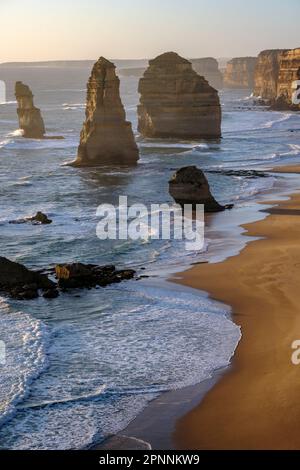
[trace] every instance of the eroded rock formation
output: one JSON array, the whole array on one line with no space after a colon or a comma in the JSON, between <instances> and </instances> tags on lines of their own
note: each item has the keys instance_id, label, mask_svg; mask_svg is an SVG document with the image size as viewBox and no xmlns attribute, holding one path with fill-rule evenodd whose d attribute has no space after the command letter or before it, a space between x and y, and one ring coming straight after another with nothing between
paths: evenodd
<instances>
[{"instance_id":1,"label":"eroded rock formation","mask_svg":"<svg viewBox=\"0 0 300 470\"><path fill-rule=\"evenodd\" d=\"M292 97L295 90L293 87L293 82L300 80L300 48L295 49L283 52L280 59L280 65L279 70L277 92L277 96L276 100L275 107L280 107L286 109L293 109L298 110L300 109L300 105L294 104L293 103Z\"/></svg>"},{"instance_id":2,"label":"eroded rock formation","mask_svg":"<svg viewBox=\"0 0 300 470\"><path fill-rule=\"evenodd\" d=\"M222 206L217 202L211 193L207 179L203 171L195 166L187 166L189 167L184 167L177 171L169 182L169 192L176 202L182 206L185 204L190 204L194 207L198 204L203 204L205 208L205 212L216 212L225 210L226 208L230 208L233 206Z\"/></svg>"},{"instance_id":3,"label":"eroded rock formation","mask_svg":"<svg viewBox=\"0 0 300 470\"><path fill-rule=\"evenodd\" d=\"M139 91L141 95L138 111L139 122L138 129L141 134L146 137L171 138L217 138L221 136L221 108L217 91L209 85L207 81L193 70L191 63L174 52L170 52L161 55L149 62L149 66L139 82Z\"/></svg>"},{"instance_id":4,"label":"eroded rock formation","mask_svg":"<svg viewBox=\"0 0 300 470\"><path fill-rule=\"evenodd\" d=\"M229 88L238 88L253 89L254 85L254 74L257 58L253 57L243 57L239 58L235 58L231 60L227 63L226 69L224 73L224 87Z\"/></svg>"},{"instance_id":5,"label":"eroded rock formation","mask_svg":"<svg viewBox=\"0 0 300 470\"><path fill-rule=\"evenodd\" d=\"M279 50L267 50L263 51L259 54L255 70L254 96L259 97L264 100L268 101L275 100L277 96L278 81L279 75L280 63L281 57L284 52L284 50L277 49Z\"/></svg>"},{"instance_id":6,"label":"eroded rock formation","mask_svg":"<svg viewBox=\"0 0 300 470\"><path fill-rule=\"evenodd\" d=\"M209 58L191 59L191 62L194 70L200 75L204 77L209 83L213 87L218 90L223 89L223 76L219 68L217 60L215 58L207 57Z\"/></svg>"},{"instance_id":7,"label":"eroded rock formation","mask_svg":"<svg viewBox=\"0 0 300 470\"><path fill-rule=\"evenodd\" d=\"M119 88L120 82L115 71L115 65L104 58L102 56L95 64L88 82L87 89L86 118L81 132L77 158L72 164L76 166L91 166L101 164L129 164L136 163L139 156L131 125L126 119L125 111L121 101Z\"/></svg>"},{"instance_id":8,"label":"eroded rock formation","mask_svg":"<svg viewBox=\"0 0 300 470\"><path fill-rule=\"evenodd\" d=\"M45 131L44 121L43 121L40 110L34 106L33 95L29 87L20 81L17 81L15 87L15 94L18 105L17 113L19 120L19 128L23 130L23 136L27 138L35 138L40 139L44 137Z\"/></svg>"}]
</instances>

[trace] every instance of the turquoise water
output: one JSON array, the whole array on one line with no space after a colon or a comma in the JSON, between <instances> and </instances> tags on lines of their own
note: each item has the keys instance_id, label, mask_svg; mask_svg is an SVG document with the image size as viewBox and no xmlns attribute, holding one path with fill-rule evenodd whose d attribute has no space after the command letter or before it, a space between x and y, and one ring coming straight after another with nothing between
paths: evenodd
<instances>
[{"instance_id":1,"label":"turquoise water","mask_svg":"<svg viewBox=\"0 0 300 470\"><path fill-rule=\"evenodd\" d=\"M295 178L271 175L265 179L207 173L213 193L221 203L235 203L235 210L207 217L205 249L200 253L187 252L182 241L150 241L146 242L119 241L101 242L96 236L97 206L102 203L117 203L119 195L128 195L128 203L141 202L145 204L171 202L168 192L168 181L175 170L185 165L194 164L205 170L268 168L278 164L300 161L299 114L270 112L254 107L247 91L225 91L221 93L223 112L223 138L220 142L144 140L138 137L141 157L138 166L132 169L113 167L98 169L74 169L63 164L75 158L79 134L84 117L85 85L88 75L88 69L0 69L0 76L8 85L7 103L0 105L0 239L1 255L37 268L74 260L103 264L112 262L120 267L129 266L151 277L138 281L131 281L104 289L69 293L51 301L40 299L28 303L1 299L0 310L0 339L7 343L7 365L1 366L0 385L0 447L18 449L64 449L85 447L121 429L160 392L199 382L211 376L215 369L228 365L240 338L240 330L231 321L229 308L210 300L200 292L182 289L165 281L166 274L179 271L196 261L206 260L217 261L240 250L247 240L238 224L264 217L256 203L297 185ZM65 135L65 140L34 141L22 139L17 129L16 106L12 93L13 82L22 79L32 87L37 105L41 108L49 135ZM122 81L122 95L128 117L136 130L137 79L125 77ZM54 222L49 226L11 225L7 221L33 214L38 210L45 212Z\"/></svg>"}]
</instances>

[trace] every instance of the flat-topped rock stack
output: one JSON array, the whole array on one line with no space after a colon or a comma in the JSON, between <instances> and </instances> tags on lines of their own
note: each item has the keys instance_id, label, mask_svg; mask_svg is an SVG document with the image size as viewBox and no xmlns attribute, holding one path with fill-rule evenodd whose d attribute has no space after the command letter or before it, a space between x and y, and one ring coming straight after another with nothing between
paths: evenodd
<instances>
[{"instance_id":1,"label":"flat-topped rock stack","mask_svg":"<svg viewBox=\"0 0 300 470\"><path fill-rule=\"evenodd\" d=\"M242 57L238 58L231 59L227 64L226 69L224 73L224 87L229 88L236 88L253 89L254 85L254 76L257 59L256 57Z\"/></svg>"},{"instance_id":2,"label":"flat-topped rock stack","mask_svg":"<svg viewBox=\"0 0 300 470\"><path fill-rule=\"evenodd\" d=\"M204 77L209 83L213 87L218 90L223 89L223 76L219 68L218 62L215 58L209 57L208 58L192 59L191 60L192 65L194 70L200 75Z\"/></svg>"},{"instance_id":3,"label":"flat-topped rock stack","mask_svg":"<svg viewBox=\"0 0 300 470\"><path fill-rule=\"evenodd\" d=\"M113 63L102 57L95 63L90 77L87 86L86 118L81 132L77 158L72 164L75 166L92 166L102 164L132 164L136 163L139 157L138 149L133 134L131 123L126 120L125 111L120 96L120 82L115 70L116 68Z\"/></svg>"},{"instance_id":4,"label":"flat-topped rock stack","mask_svg":"<svg viewBox=\"0 0 300 470\"><path fill-rule=\"evenodd\" d=\"M139 83L140 103L138 107L138 115L139 121L138 130L144 137L163 138L219 138L221 134L221 110L218 93L206 80L194 71L190 62L172 51L161 55L149 62L149 66L145 72Z\"/></svg>"},{"instance_id":5,"label":"flat-topped rock stack","mask_svg":"<svg viewBox=\"0 0 300 470\"><path fill-rule=\"evenodd\" d=\"M23 137L27 138L31 138L40 139L44 137L45 131L44 121L43 121L40 110L34 106L33 95L29 87L21 82L22 81L17 81L15 85L15 95L18 105L17 111L19 122L19 128L23 130Z\"/></svg>"},{"instance_id":6,"label":"flat-topped rock stack","mask_svg":"<svg viewBox=\"0 0 300 470\"><path fill-rule=\"evenodd\" d=\"M293 88L293 82L300 81L300 48L296 48L282 53L280 59L280 64L278 77L277 96L276 100L275 107L279 108L300 110L300 104L293 104L292 99L293 93L295 92L295 88Z\"/></svg>"}]
</instances>

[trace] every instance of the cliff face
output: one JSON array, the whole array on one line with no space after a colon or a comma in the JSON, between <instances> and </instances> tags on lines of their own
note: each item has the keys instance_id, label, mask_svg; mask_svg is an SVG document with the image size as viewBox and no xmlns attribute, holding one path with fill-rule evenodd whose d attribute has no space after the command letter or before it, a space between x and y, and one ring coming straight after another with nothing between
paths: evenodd
<instances>
[{"instance_id":1,"label":"cliff face","mask_svg":"<svg viewBox=\"0 0 300 470\"><path fill-rule=\"evenodd\" d=\"M257 58L253 57L244 57L240 58L235 58L231 60L227 63L226 69L224 73L224 87L229 88L238 88L253 89L254 83L254 74Z\"/></svg>"},{"instance_id":2,"label":"cliff face","mask_svg":"<svg viewBox=\"0 0 300 470\"><path fill-rule=\"evenodd\" d=\"M193 70L191 63L174 52L164 54L149 62L149 66L139 82L140 102L138 109L139 124L138 128L140 133L145 137L176 138L215 138L221 136L221 109L217 91L209 85L207 81Z\"/></svg>"},{"instance_id":3,"label":"cliff face","mask_svg":"<svg viewBox=\"0 0 300 470\"><path fill-rule=\"evenodd\" d=\"M40 139L44 137L45 132L45 128L43 120L41 114L40 110L34 106L33 99L33 95L29 87L21 82L17 81L15 87L15 94L18 105L17 111L19 122L19 128L23 130L23 136L27 138L35 138Z\"/></svg>"},{"instance_id":4,"label":"cliff face","mask_svg":"<svg viewBox=\"0 0 300 470\"><path fill-rule=\"evenodd\" d=\"M115 65L104 58L102 56L95 64L88 82L87 89L86 118L81 132L77 158L73 165L80 166L92 166L92 165L113 163L118 164L131 164L136 162L139 156L131 125L126 119L124 108L121 101L119 92L120 82L115 71Z\"/></svg>"},{"instance_id":5,"label":"cliff face","mask_svg":"<svg viewBox=\"0 0 300 470\"><path fill-rule=\"evenodd\" d=\"M254 96L260 97L264 100L272 100L276 99L277 95L278 80L279 74L280 63L281 57L285 50L265 50L260 53L258 57L257 64L255 69L255 73Z\"/></svg>"},{"instance_id":6,"label":"cliff face","mask_svg":"<svg viewBox=\"0 0 300 470\"><path fill-rule=\"evenodd\" d=\"M300 48L295 49L283 52L280 59L280 64L278 78L277 93L277 97L276 101L279 106L290 108L291 107L296 109L300 109L300 105L293 105L292 100L292 96L295 90L292 87L294 81L300 80Z\"/></svg>"},{"instance_id":7,"label":"cliff face","mask_svg":"<svg viewBox=\"0 0 300 470\"><path fill-rule=\"evenodd\" d=\"M223 88L223 76L219 68L217 60L213 58L202 58L198 59L192 59L191 61L193 68L197 73L205 78L209 83L213 87L219 90Z\"/></svg>"}]
</instances>

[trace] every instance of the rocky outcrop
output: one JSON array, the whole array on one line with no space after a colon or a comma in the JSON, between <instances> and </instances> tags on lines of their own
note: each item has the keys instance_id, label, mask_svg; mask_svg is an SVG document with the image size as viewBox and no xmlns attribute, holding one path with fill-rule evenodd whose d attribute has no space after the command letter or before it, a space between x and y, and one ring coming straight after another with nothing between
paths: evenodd
<instances>
[{"instance_id":1,"label":"rocky outcrop","mask_svg":"<svg viewBox=\"0 0 300 470\"><path fill-rule=\"evenodd\" d=\"M207 81L193 70L191 63L174 52L170 52L161 55L149 62L149 66L139 82L140 104L138 108L138 130L144 137L169 138L217 138L221 136L221 108L217 91L209 85Z\"/></svg>"},{"instance_id":2,"label":"rocky outcrop","mask_svg":"<svg viewBox=\"0 0 300 470\"><path fill-rule=\"evenodd\" d=\"M33 95L29 87L21 82L17 81L15 87L15 94L18 105L17 113L19 120L19 126L23 131L23 136L27 138L33 138L40 139L44 137L45 132L45 128L43 120L41 114L40 110L34 106L33 99Z\"/></svg>"},{"instance_id":3,"label":"rocky outcrop","mask_svg":"<svg viewBox=\"0 0 300 470\"><path fill-rule=\"evenodd\" d=\"M277 90L277 96L275 104L275 108L286 109L300 110L300 105L293 104L292 99L295 89L293 89L293 82L300 80L300 48L286 51L281 54L280 61Z\"/></svg>"},{"instance_id":4,"label":"rocky outcrop","mask_svg":"<svg viewBox=\"0 0 300 470\"><path fill-rule=\"evenodd\" d=\"M254 96L259 97L263 100L270 101L275 100L277 96L278 83L279 75L280 63L281 57L285 50L278 49L276 50L267 50L263 51L259 54L255 70L254 87Z\"/></svg>"},{"instance_id":5,"label":"rocky outcrop","mask_svg":"<svg viewBox=\"0 0 300 470\"><path fill-rule=\"evenodd\" d=\"M88 82L87 89L86 118L81 132L77 158L72 164L76 166L90 166L102 164L129 164L136 163L139 157L138 150L130 123L126 121L125 111L121 101L119 88L120 84L119 78L116 76L115 65L104 58L102 56L95 64Z\"/></svg>"},{"instance_id":6,"label":"rocky outcrop","mask_svg":"<svg viewBox=\"0 0 300 470\"><path fill-rule=\"evenodd\" d=\"M218 62L215 58L207 57L209 58L191 59L191 61L193 68L197 73L205 78L213 88L219 90L223 88L223 76L219 68Z\"/></svg>"},{"instance_id":7,"label":"rocky outcrop","mask_svg":"<svg viewBox=\"0 0 300 470\"><path fill-rule=\"evenodd\" d=\"M239 58L235 58L231 60L227 63L226 69L224 73L224 87L229 88L238 88L253 89L254 85L254 75L257 58L253 57L243 57Z\"/></svg>"},{"instance_id":8,"label":"rocky outcrop","mask_svg":"<svg viewBox=\"0 0 300 470\"><path fill-rule=\"evenodd\" d=\"M195 166L187 166L189 167L184 167L177 171L169 182L169 192L176 202L182 206L185 204L191 204L194 208L198 204L203 204L205 212L216 212L221 211L234 206L222 206L217 202L211 193L208 182L202 170L199 169Z\"/></svg>"},{"instance_id":9,"label":"rocky outcrop","mask_svg":"<svg viewBox=\"0 0 300 470\"><path fill-rule=\"evenodd\" d=\"M114 265L103 266L91 265L79 263L72 263L74 264L57 265L55 269L57 279L60 287L65 288L90 288L98 286L104 287L110 284L122 282L120 281L124 280L132 279L135 275L135 271L130 269L117 271Z\"/></svg>"},{"instance_id":10,"label":"rocky outcrop","mask_svg":"<svg viewBox=\"0 0 300 470\"><path fill-rule=\"evenodd\" d=\"M34 225L47 225L52 223L52 220L48 218L49 217L45 214L39 211L33 216L20 219L14 220L9 221L10 224L22 224L30 222L31 223Z\"/></svg>"},{"instance_id":11,"label":"rocky outcrop","mask_svg":"<svg viewBox=\"0 0 300 470\"><path fill-rule=\"evenodd\" d=\"M46 275L28 269L24 266L18 263L13 262L3 257L0 257L0 291L4 292L13 297L20 300L28 300L36 298L39 296L38 291L40 289L47 290L51 290L55 288L55 283L48 279Z\"/></svg>"}]
</instances>

